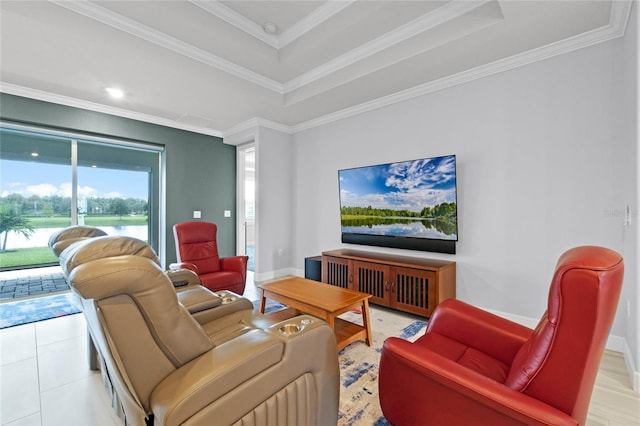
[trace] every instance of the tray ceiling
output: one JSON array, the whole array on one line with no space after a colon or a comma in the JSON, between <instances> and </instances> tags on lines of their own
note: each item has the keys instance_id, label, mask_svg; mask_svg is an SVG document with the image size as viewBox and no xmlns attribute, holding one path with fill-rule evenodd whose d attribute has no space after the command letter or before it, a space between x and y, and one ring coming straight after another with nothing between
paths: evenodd
<instances>
[{"instance_id":1,"label":"tray ceiling","mask_svg":"<svg viewBox=\"0 0 640 426\"><path fill-rule=\"evenodd\" d=\"M231 1L196 0L168 1L19 1L1 0L0 89L5 92L86 108L220 136L234 134L257 124L294 132L606 40L623 35L631 4L627 1L523 1L448 0L438 1ZM121 87L126 97L117 100L107 97L105 87Z\"/></svg>"}]
</instances>

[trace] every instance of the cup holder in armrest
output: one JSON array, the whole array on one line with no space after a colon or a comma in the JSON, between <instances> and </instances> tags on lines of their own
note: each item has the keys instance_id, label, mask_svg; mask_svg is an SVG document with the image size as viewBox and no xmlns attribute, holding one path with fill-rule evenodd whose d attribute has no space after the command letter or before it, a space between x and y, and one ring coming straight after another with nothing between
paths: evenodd
<instances>
[{"instance_id":1,"label":"cup holder in armrest","mask_svg":"<svg viewBox=\"0 0 640 426\"><path fill-rule=\"evenodd\" d=\"M290 319L274 325L271 327L275 330L280 334L286 336L291 336L299 333L303 331L309 325L319 321L307 316L302 317L298 317Z\"/></svg>"},{"instance_id":2,"label":"cup holder in armrest","mask_svg":"<svg viewBox=\"0 0 640 426\"><path fill-rule=\"evenodd\" d=\"M281 326L280 326L278 330L282 333L286 335L297 334L300 330L301 332L301 327L295 324L288 323Z\"/></svg>"},{"instance_id":3,"label":"cup holder in armrest","mask_svg":"<svg viewBox=\"0 0 640 426\"><path fill-rule=\"evenodd\" d=\"M237 298L233 296L228 295L223 297L222 298L222 304L227 304L232 302L236 300L237 300Z\"/></svg>"}]
</instances>

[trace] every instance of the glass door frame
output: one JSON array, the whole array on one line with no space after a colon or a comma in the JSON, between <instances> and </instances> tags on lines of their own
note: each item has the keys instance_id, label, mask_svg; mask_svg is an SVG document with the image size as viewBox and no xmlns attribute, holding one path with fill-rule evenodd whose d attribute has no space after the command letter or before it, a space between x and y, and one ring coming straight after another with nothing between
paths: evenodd
<instances>
[{"instance_id":1,"label":"glass door frame","mask_svg":"<svg viewBox=\"0 0 640 426\"><path fill-rule=\"evenodd\" d=\"M246 199L246 153L251 150L256 151L256 145L253 141L236 147L237 167L237 204L236 209L237 213L236 234L236 252L243 255L247 255L247 225L248 221L246 215L245 203ZM254 255L254 271L257 266L258 249L257 236L257 210L254 210L254 232L255 236ZM257 196L257 155L255 155L254 188L254 203Z\"/></svg>"},{"instance_id":2,"label":"glass door frame","mask_svg":"<svg viewBox=\"0 0 640 426\"><path fill-rule=\"evenodd\" d=\"M16 131L67 139L71 142L71 178L72 182L71 201L71 224L78 224L78 213L76 208L78 201L78 142L83 143L99 144L146 151L158 153L157 174L151 174L149 186L148 215L149 231L149 243L156 252L162 264L166 264L166 255L164 226L166 222L166 183L165 146L129 140L121 138L112 138L50 128L26 125L0 120L0 127Z\"/></svg>"}]
</instances>

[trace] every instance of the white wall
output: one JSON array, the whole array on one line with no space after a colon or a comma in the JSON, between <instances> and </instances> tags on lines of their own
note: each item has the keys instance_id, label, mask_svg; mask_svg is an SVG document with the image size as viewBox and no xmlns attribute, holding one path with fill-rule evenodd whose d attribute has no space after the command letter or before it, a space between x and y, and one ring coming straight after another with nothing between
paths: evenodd
<instances>
[{"instance_id":1,"label":"white wall","mask_svg":"<svg viewBox=\"0 0 640 426\"><path fill-rule=\"evenodd\" d=\"M293 177L294 152L291 136L268 128L258 127L255 135L256 157L256 254L255 279L261 281L292 273L293 257L293 242L292 233L295 229L294 216L292 209L293 201Z\"/></svg>"},{"instance_id":2,"label":"white wall","mask_svg":"<svg viewBox=\"0 0 640 426\"><path fill-rule=\"evenodd\" d=\"M640 373L638 369L640 365L640 312L640 278L638 274L638 263L640 259L640 251L637 246L640 239L639 213L640 205L640 151L638 142L640 134L640 88L638 82L638 73L640 69L640 33L638 29L638 22L640 15L640 9L636 1L632 9L625 36L621 43L622 57L621 72L621 94L624 112L621 118L620 137L635 142L635 151L629 150L626 163L631 164L630 168L635 170L635 175L629 180L636 183L624 187L627 193L632 192L634 196L633 210L634 214L631 218L634 224L625 236L625 252L627 261L625 267L628 274L635 277L635 286L630 285L623 287L621 309L631 309L631 315L628 320L626 336L635 336L627 339L628 348L625 352L625 358L628 353L635 355L633 359L625 359L635 372L633 380L634 389L640 391ZM630 235L635 227L635 239Z\"/></svg>"},{"instance_id":3,"label":"white wall","mask_svg":"<svg viewBox=\"0 0 640 426\"><path fill-rule=\"evenodd\" d=\"M295 267L302 270L304 257L343 246L340 241L337 170L343 168L450 154L457 154L458 174L459 240L456 255L451 255L351 246L362 249L455 260L457 264L457 297L478 306L521 317L539 318L545 309L548 286L558 257L569 247L587 244L602 245L618 251L634 262L636 230L623 227L622 213L627 204L635 203L635 152L635 141L626 130L614 130L619 126L633 125L622 119L625 105L621 98L624 69L622 40L616 40L580 50L303 132L295 135L297 192L294 198L298 223L294 233ZM637 339L629 333L626 303L637 313L635 270L625 276L625 297L622 301L611 333L626 340L637 355Z\"/></svg>"}]
</instances>

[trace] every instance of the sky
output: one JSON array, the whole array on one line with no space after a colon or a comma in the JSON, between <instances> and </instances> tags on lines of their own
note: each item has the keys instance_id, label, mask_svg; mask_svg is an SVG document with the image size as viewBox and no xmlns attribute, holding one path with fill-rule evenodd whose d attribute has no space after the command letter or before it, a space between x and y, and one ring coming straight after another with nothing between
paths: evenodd
<instances>
[{"instance_id":1,"label":"sky","mask_svg":"<svg viewBox=\"0 0 640 426\"><path fill-rule=\"evenodd\" d=\"M387 208L397 210L421 211L425 206L431 207L446 202L456 202L456 192L455 156L433 158L344 170L339 171L341 202L341 206L352 206L382 208Z\"/></svg>"},{"instance_id":2,"label":"sky","mask_svg":"<svg viewBox=\"0 0 640 426\"><path fill-rule=\"evenodd\" d=\"M12 193L18 193L27 198L33 195L44 196L58 195L65 197L71 197L71 167L67 165L60 165L2 160L0 160L0 196L4 197ZM128 171L79 167L78 172L78 198L94 197L117 198L141 198L148 201L148 173L139 171Z\"/></svg>"}]
</instances>

